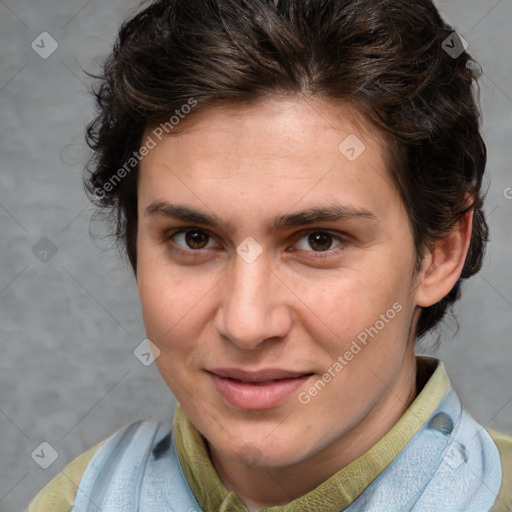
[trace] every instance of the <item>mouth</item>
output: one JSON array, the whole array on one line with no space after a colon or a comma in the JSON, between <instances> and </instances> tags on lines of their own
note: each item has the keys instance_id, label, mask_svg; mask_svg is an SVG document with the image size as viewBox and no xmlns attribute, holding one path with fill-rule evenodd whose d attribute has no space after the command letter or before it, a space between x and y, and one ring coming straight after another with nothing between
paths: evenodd
<instances>
[{"instance_id":1,"label":"mouth","mask_svg":"<svg viewBox=\"0 0 512 512\"><path fill-rule=\"evenodd\" d=\"M285 402L290 396L295 391L307 381L314 374L307 372L299 372L277 369L271 369L254 372L250 372L239 369L229 368L231 369L213 369L207 371L213 382L215 388L229 406L239 409L256 411L270 409L278 406Z\"/></svg>"}]
</instances>

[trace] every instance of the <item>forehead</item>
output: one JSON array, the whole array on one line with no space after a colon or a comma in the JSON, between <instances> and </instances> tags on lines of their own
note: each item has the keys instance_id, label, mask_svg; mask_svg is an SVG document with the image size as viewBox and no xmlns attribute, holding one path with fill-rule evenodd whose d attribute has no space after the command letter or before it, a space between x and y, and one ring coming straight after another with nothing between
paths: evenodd
<instances>
[{"instance_id":1,"label":"forehead","mask_svg":"<svg viewBox=\"0 0 512 512\"><path fill-rule=\"evenodd\" d=\"M196 204L214 202L216 197L224 210L235 204L233 194L244 197L253 207L291 205L300 201L305 205L310 201L316 202L324 200L332 203L340 200L369 209L370 205L377 207L397 193L387 170L387 146L385 140L353 106L303 98L274 98L260 101L250 105L210 108L184 119L173 134L156 137L155 127L147 128L143 140L149 137L155 140L157 146L141 161L139 190L143 201L180 197L187 198Z\"/></svg>"}]
</instances>

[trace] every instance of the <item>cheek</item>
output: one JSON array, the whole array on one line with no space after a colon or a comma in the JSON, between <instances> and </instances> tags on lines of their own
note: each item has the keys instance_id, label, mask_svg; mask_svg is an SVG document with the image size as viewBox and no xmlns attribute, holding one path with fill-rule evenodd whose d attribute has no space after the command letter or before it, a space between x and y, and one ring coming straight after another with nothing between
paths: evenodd
<instances>
[{"instance_id":1,"label":"cheek","mask_svg":"<svg viewBox=\"0 0 512 512\"><path fill-rule=\"evenodd\" d=\"M137 286L145 324L148 336L163 337L168 333L172 332L173 328L191 307L191 303L197 302L195 295L196 288L186 281L166 259L161 248L147 243L139 243L137 265Z\"/></svg>"},{"instance_id":2,"label":"cheek","mask_svg":"<svg viewBox=\"0 0 512 512\"><path fill-rule=\"evenodd\" d=\"M194 367L201 353L201 345L200 340L204 338L201 334L208 323L211 314L212 280L193 275L188 272L186 276L178 274L175 269L168 265L155 263L150 264L142 258L140 265L140 274L138 278L138 288L145 328L147 337L160 348L160 356L156 362L165 380L168 376L162 370L177 372L184 376L183 372Z\"/></svg>"},{"instance_id":3,"label":"cheek","mask_svg":"<svg viewBox=\"0 0 512 512\"><path fill-rule=\"evenodd\" d=\"M393 279L391 272L387 275L377 273L370 275L362 273L344 283L343 287L339 288L324 299L318 298L314 303L322 322L316 321L317 325L326 324L331 335L320 339L324 340L324 348L334 362L338 356L344 356L351 369L348 373L372 366L382 360L401 359L408 339L407 332L408 304L407 289L398 272Z\"/></svg>"},{"instance_id":4,"label":"cheek","mask_svg":"<svg viewBox=\"0 0 512 512\"><path fill-rule=\"evenodd\" d=\"M396 301L400 302L406 296L403 281L398 272L379 270L380 265L370 264L367 268L347 269L325 276L308 279L296 279L290 287L302 304L301 309L308 310L312 323L332 336L337 336L341 339L353 336L378 321L381 314L385 314Z\"/></svg>"},{"instance_id":5,"label":"cheek","mask_svg":"<svg viewBox=\"0 0 512 512\"><path fill-rule=\"evenodd\" d=\"M186 399L181 394L184 388L187 393L196 394L194 379L190 379L195 353L197 346L193 341L199 339L198 332L194 333L190 318L194 311L188 303L193 300L190 293L182 296L180 286L170 282L163 278L161 273L154 273L150 271L143 271L138 282L139 292L145 328L147 337L157 346L160 352L155 362L160 373L169 388L178 399Z\"/></svg>"},{"instance_id":6,"label":"cheek","mask_svg":"<svg viewBox=\"0 0 512 512\"><path fill-rule=\"evenodd\" d=\"M171 292L167 282L161 272L157 277L157 272L144 269L142 265L141 271L138 277L138 289L142 312L146 333L149 339L159 347L161 351L161 356L165 357L171 345L169 341L173 336L173 332L176 326L179 325L180 311L180 302L175 295Z\"/></svg>"}]
</instances>

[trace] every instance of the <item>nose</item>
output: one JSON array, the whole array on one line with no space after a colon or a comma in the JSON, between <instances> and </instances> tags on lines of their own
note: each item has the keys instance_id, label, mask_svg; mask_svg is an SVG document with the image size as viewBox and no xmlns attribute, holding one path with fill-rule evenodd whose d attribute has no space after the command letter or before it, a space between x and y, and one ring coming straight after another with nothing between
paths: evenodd
<instances>
[{"instance_id":1,"label":"nose","mask_svg":"<svg viewBox=\"0 0 512 512\"><path fill-rule=\"evenodd\" d=\"M258 349L266 340L282 338L290 331L292 320L290 310L286 302L286 296L291 294L285 285L268 265L267 259L262 255L250 264L237 254L231 271L226 277L220 306L217 311L216 320L216 328L221 337L242 349L249 350Z\"/></svg>"}]
</instances>

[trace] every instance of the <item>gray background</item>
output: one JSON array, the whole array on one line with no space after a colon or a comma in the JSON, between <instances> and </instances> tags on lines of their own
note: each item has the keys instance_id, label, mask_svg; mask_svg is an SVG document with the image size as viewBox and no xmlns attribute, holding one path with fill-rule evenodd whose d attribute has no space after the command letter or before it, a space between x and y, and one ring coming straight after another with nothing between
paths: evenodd
<instances>
[{"instance_id":1,"label":"gray background","mask_svg":"<svg viewBox=\"0 0 512 512\"><path fill-rule=\"evenodd\" d=\"M147 368L134 357L133 351L145 337L135 284L127 264L106 241L90 241L89 229L100 236L102 224L91 220L93 210L82 190L81 169L87 155L82 132L93 111L93 100L87 92L89 81L81 68L94 73L110 50L120 23L139 2L115 0L5 0L0 2L0 483L0 511L20 511L39 490L72 459L120 427L137 418L171 418L175 403L153 364ZM509 264L512 260L511 228L512 200L506 198L507 187L512 187L511 160L512 122L512 0L450 0L437 4L470 45L470 51L482 65L485 73L481 85L484 131L489 150L487 211L492 238L482 273L466 284L463 301L455 308L461 328L456 335L453 321L443 328L444 343L435 354L444 361L453 384L470 412L484 425L512 434L512 346L509 334L512 328L512 281ZM43 32L49 32L60 46L48 59L42 59L30 45ZM30 455L44 441L56 450L59 458L47 469L40 468ZM32 252L35 245L46 236L58 250L46 263Z\"/></svg>"}]
</instances>

